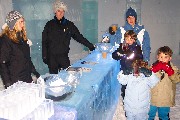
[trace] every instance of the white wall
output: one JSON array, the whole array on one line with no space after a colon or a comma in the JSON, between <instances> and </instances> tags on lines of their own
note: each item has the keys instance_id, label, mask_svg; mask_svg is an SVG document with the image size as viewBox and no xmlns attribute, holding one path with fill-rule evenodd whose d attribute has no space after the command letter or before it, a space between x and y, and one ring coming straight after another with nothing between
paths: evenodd
<instances>
[{"instance_id":1,"label":"white wall","mask_svg":"<svg viewBox=\"0 0 180 120\"><path fill-rule=\"evenodd\" d=\"M1 31L1 27L5 22L5 18L8 12L12 10L12 0L0 0L0 33Z\"/></svg>"},{"instance_id":2,"label":"white wall","mask_svg":"<svg viewBox=\"0 0 180 120\"><path fill-rule=\"evenodd\" d=\"M178 66L180 65L180 54L179 56L180 48L180 24L180 0L143 0L142 5L142 22L146 27L146 28L149 32L151 40L152 53L151 58L152 59L154 58L154 54L159 47L162 46L166 45L170 47L173 51L174 52L173 59L176 59L176 61L175 61Z\"/></svg>"},{"instance_id":3,"label":"white wall","mask_svg":"<svg viewBox=\"0 0 180 120\"><path fill-rule=\"evenodd\" d=\"M102 38L102 34L107 30L108 30L109 26L111 26L113 24L118 24L118 26L120 26L124 25L124 14L126 10L126 0L98 0L98 39L100 42Z\"/></svg>"},{"instance_id":4,"label":"white wall","mask_svg":"<svg viewBox=\"0 0 180 120\"><path fill-rule=\"evenodd\" d=\"M141 15L141 19L142 23L150 34L151 42L151 61L154 61L155 55L156 50L160 47L166 45L167 45L173 49L174 53L173 58L175 59L176 65L180 65L179 60L180 62L180 47L179 49L180 43L180 0L142 0L141 11L142 11ZM125 24L124 16L126 9L126 0L98 0L98 31L98 40L99 42L102 38L101 37L103 33L107 30L110 25L114 24L118 24L118 26L121 26ZM7 13L7 12L11 10L12 8L11 0L0 0L0 26L4 25L4 20ZM73 47L76 48L78 47Z\"/></svg>"},{"instance_id":5,"label":"white wall","mask_svg":"<svg viewBox=\"0 0 180 120\"><path fill-rule=\"evenodd\" d=\"M141 24L145 25L146 30L149 32L151 41L151 49L152 47L151 54L151 64L155 59L155 55L156 51L159 47L167 45L168 46L174 51L173 60L177 66L180 66L180 54L179 56L180 50L180 6L180 0L142 0L141 11ZM101 37L104 31L108 29L108 27L112 24L117 24L120 26L124 25L125 21L124 19L124 15L126 10L126 0L99 0L99 18L98 28L99 26L98 38L101 39Z\"/></svg>"}]
</instances>

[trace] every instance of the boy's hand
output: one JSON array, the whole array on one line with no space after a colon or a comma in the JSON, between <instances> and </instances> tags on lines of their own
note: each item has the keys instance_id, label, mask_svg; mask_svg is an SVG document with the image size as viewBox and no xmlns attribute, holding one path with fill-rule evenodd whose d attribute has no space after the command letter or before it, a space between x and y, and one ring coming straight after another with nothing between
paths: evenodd
<instances>
[{"instance_id":1,"label":"boy's hand","mask_svg":"<svg viewBox=\"0 0 180 120\"><path fill-rule=\"evenodd\" d=\"M153 65L151 68L151 70L155 73L159 71L160 70L162 70L163 63L160 61L158 62L157 62L154 64Z\"/></svg>"},{"instance_id":2,"label":"boy's hand","mask_svg":"<svg viewBox=\"0 0 180 120\"><path fill-rule=\"evenodd\" d=\"M164 70L168 75L169 76L170 76L174 74L174 71L170 65L166 63L162 63L163 65L162 66L162 70Z\"/></svg>"},{"instance_id":3,"label":"boy's hand","mask_svg":"<svg viewBox=\"0 0 180 120\"><path fill-rule=\"evenodd\" d=\"M120 54L124 54L124 52L122 48L122 43L120 43L120 45L118 49L117 49Z\"/></svg>"}]
</instances>

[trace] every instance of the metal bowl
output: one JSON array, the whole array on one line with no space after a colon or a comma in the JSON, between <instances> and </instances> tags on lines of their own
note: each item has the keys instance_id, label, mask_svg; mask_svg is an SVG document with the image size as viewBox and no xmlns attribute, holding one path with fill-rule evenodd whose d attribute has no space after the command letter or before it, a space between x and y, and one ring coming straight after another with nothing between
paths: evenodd
<instances>
[{"instance_id":1,"label":"metal bowl","mask_svg":"<svg viewBox=\"0 0 180 120\"><path fill-rule=\"evenodd\" d=\"M76 72L70 73L66 71L62 71L60 72L56 75L55 73L55 75L51 75L43 79L46 81L45 84L46 88L45 86L45 94L46 98L51 99L55 101L59 100L64 99L74 91L76 87L79 82L79 80L80 76L78 72Z\"/></svg>"}]
</instances>

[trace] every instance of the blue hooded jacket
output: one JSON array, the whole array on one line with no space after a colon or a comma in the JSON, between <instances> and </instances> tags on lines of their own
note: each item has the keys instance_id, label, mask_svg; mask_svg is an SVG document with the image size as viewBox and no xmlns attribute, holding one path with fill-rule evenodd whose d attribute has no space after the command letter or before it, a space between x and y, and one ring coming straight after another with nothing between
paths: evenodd
<instances>
[{"instance_id":1,"label":"blue hooded jacket","mask_svg":"<svg viewBox=\"0 0 180 120\"><path fill-rule=\"evenodd\" d=\"M121 53L122 49L121 51L122 47L122 44L120 44L119 48L112 53L112 58L116 60L120 60L121 68L121 70L124 70L129 68L133 62L135 60L139 59L143 59L142 51L140 46L135 42L133 44L128 46L128 51L127 49L126 53ZM119 57L118 53L124 54L122 55L120 55ZM133 56L130 60L129 57L131 56L133 55Z\"/></svg>"},{"instance_id":2,"label":"blue hooded jacket","mask_svg":"<svg viewBox=\"0 0 180 120\"><path fill-rule=\"evenodd\" d=\"M145 30L143 25L138 25L137 22L133 28L130 24L129 24L126 22L125 26L121 27L119 27L114 35L110 35L109 37L110 39L110 43L113 45L115 45L115 43L119 43L118 44L123 42L124 34L127 30L132 30L136 33L138 38L137 42L141 47L143 54L143 60L145 61L149 61L150 59L150 49L151 51L150 42L150 38L148 32ZM142 40L139 39L142 38Z\"/></svg>"}]
</instances>

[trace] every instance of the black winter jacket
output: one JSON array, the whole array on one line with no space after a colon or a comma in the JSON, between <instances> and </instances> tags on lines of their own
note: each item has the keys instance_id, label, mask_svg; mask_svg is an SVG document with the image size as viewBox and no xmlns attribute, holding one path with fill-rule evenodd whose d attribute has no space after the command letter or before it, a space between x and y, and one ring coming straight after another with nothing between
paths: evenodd
<instances>
[{"instance_id":1,"label":"black winter jacket","mask_svg":"<svg viewBox=\"0 0 180 120\"><path fill-rule=\"evenodd\" d=\"M85 38L83 36L79 31L77 27L74 24L74 23L64 18L64 17L60 20L57 19L55 15L54 19L51 20L47 22L44 29L42 33L42 58L45 59L49 59L49 54L59 55L62 54L68 54L70 49L69 47L70 43L71 37L78 42L84 45L90 49L90 50L94 50L94 46Z\"/></svg>"},{"instance_id":2,"label":"black winter jacket","mask_svg":"<svg viewBox=\"0 0 180 120\"><path fill-rule=\"evenodd\" d=\"M112 58L116 60L120 60L121 68L121 70L125 70L133 66L131 66L133 62L133 61L139 59L143 59L142 51L140 46L135 42L136 43L132 43L134 44L128 46L128 50L127 51L123 53L122 46L122 44L120 44L119 48L112 53ZM127 58L130 57L132 54L133 52L134 54L134 56L130 59ZM118 52L122 54L124 55L120 56L116 53Z\"/></svg>"},{"instance_id":3,"label":"black winter jacket","mask_svg":"<svg viewBox=\"0 0 180 120\"><path fill-rule=\"evenodd\" d=\"M32 82L31 72L32 73L38 78L40 76L38 72L36 71L34 66L31 60L30 53L30 48L28 44L22 40L21 39L19 43L15 43L8 38L8 37L4 35L0 39L0 71L3 82L5 86L6 87L7 87L18 81L31 82Z\"/></svg>"}]
</instances>

